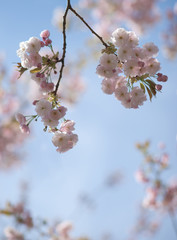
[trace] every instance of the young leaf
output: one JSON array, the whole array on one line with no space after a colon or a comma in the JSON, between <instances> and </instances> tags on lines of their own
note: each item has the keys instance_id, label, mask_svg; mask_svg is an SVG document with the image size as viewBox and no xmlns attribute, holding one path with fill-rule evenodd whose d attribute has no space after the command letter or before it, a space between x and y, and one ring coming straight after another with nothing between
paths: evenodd
<instances>
[{"instance_id":1,"label":"young leaf","mask_svg":"<svg viewBox=\"0 0 177 240\"><path fill-rule=\"evenodd\" d=\"M147 91L150 98L150 102L152 98L152 94L150 89L146 86Z\"/></svg>"},{"instance_id":2,"label":"young leaf","mask_svg":"<svg viewBox=\"0 0 177 240\"><path fill-rule=\"evenodd\" d=\"M140 86L144 93L145 93L145 88L144 84L140 82Z\"/></svg>"},{"instance_id":3,"label":"young leaf","mask_svg":"<svg viewBox=\"0 0 177 240\"><path fill-rule=\"evenodd\" d=\"M37 68L30 70L30 73L37 73L41 71L41 68Z\"/></svg>"},{"instance_id":4,"label":"young leaf","mask_svg":"<svg viewBox=\"0 0 177 240\"><path fill-rule=\"evenodd\" d=\"M152 81L148 79L145 81L149 84L147 85L154 86L154 89L156 84Z\"/></svg>"}]
</instances>

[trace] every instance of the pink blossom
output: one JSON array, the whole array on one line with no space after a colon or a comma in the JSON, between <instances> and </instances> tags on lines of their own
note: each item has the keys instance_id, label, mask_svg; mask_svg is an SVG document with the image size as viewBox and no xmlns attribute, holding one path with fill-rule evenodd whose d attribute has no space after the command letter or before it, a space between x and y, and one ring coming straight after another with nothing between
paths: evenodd
<instances>
[{"instance_id":1,"label":"pink blossom","mask_svg":"<svg viewBox=\"0 0 177 240\"><path fill-rule=\"evenodd\" d=\"M66 120L68 121L64 121L61 125L60 130L62 132L70 133L76 129L74 128L75 122L70 120Z\"/></svg>"},{"instance_id":2,"label":"pink blossom","mask_svg":"<svg viewBox=\"0 0 177 240\"><path fill-rule=\"evenodd\" d=\"M104 93L108 94L112 94L115 90L115 80L110 78L104 78L102 82L102 89Z\"/></svg>"},{"instance_id":3,"label":"pink blossom","mask_svg":"<svg viewBox=\"0 0 177 240\"><path fill-rule=\"evenodd\" d=\"M45 39L49 37L50 35L50 34L49 30L44 30L40 33L40 37Z\"/></svg>"},{"instance_id":4,"label":"pink blossom","mask_svg":"<svg viewBox=\"0 0 177 240\"><path fill-rule=\"evenodd\" d=\"M100 58L100 64L104 67L108 69L115 69L117 66L117 56L113 55L115 54L110 54L104 53Z\"/></svg>"},{"instance_id":5,"label":"pink blossom","mask_svg":"<svg viewBox=\"0 0 177 240\"><path fill-rule=\"evenodd\" d=\"M33 54L38 53L41 48L41 41L37 38L35 37L31 37L26 43L26 51L31 54Z\"/></svg>"},{"instance_id":6,"label":"pink blossom","mask_svg":"<svg viewBox=\"0 0 177 240\"><path fill-rule=\"evenodd\" d=\"M154 55L154 58L157 54L159 50L158 48L154 43L150 42L151 43L147 43L144 45L143 46L146 51L146 53L148 56L149 57L153 57Z\"/></svg>"},{"instance_id":7,"label":"pink blossom","mask_svg":"<svg viewBox=\"0 0 177 240\"><path fill-rule=\"evenodd\" d=\"M53 120L59 120L60 119L62 114L60 113L62 112L57 109L53 109L49 111L49 117ZM62 117L63 117L63 116L62 115Z\"/></svg>"},{"instance_id":8,"label":"pink blossom","mask_svg":"<svg viewBox=\"0 0 177 240\"><path fill-rule=\"evenodd\" d=\"M65 237L67 237L69 233L72 229L73 227L72 223L68 221L63 221L65 222L61 222L61 223L57 225L56 230L58 233Z\"/></svg>"},{"instance_id":9,"label":"pink blossom","mask_svg":"<svg viewBox=\"0 0 177 240\"><path fill-rule=\"evenodd\" d=\"M22 234L13 228L11 227L6 227L4 230L5 236L6 236L8 240L24 240L24 238Z\"/></svg>"},{"instance_id":10,"label":"pink blossom","mask_svg":"<svg viewBox=\"0 0 177 240\"><path fill-rule=\"evenodd\" d=\"M143 183L147 183L149 180L145 174L143 170L138 170L137 172L136 170L135 177L135 178L138 182Z\"/></svg>"},{"instance_id":11,"label":"pink blossom","mask_svg":"<svg viewBox=\"0 0 177 240\"><path fill-rule=\"evenodd\" d=\"M67 109L66 107L62 106L60 106L57 110L59 111L60 117L61 118L63 118L65 116Z\"/></svg>"},{"instance_id":12,"label":"pink blossom","mask_svg":"<svg viewBox=\"0 0 177 240\"><path fill-rule=\"evenodd\" d=\"M51 118L50 113L42 117L42 121L44 124L44 126L48 126L52 128L53 128L57 127L59 122L57 121L59 120L55 120Z\"/></svg>"},{"instance_id":13,"label":"pink blossom","mask_svg":"<svg viewBox=\"0 0 177 240\"><path fill-rule=\"evenodd\" d=\"M78 136L77 135L72 133L69 134L65 132L56 131L58 132L55 132L53 137L52 140L53 144L57 147L57 151L61 153L65 152L72 148L76 144L78 140Z\"/></svg>"},{"instance_id":14,"label":"pink blossom","mask_svg":"<svg viewBox=\"0 0 177 240\"><path fill-rule=\"evenodd\" d=\"M30 130L28 126L29 125L23 124L20 125L20 130L24 133L29 134L30 132Z\"/></svg>"},{"instance_id":15,"label":"pink blossom","mask_svg":"<svg viewBox=\"0 0 177 240\"><path fill-rule=\"evenodd\" d=\"M48 113L52 108L52 104L48 101L44 99L40 99L36 104L36 108L35 109L38 115L40 116L44 116L48 114Z\"/></svg>"},{"instance_id":16,"label":"pink blossom","mask_svg":"<svg viewBox=\"0 0 177 240\"><path fill-rule=\"evenodd\" d=\"M123 87L117 88L115 90L115 96L118 100L122 101L127 95L128 94L128 90L126 86L121 86Z\"/></svg>"},{"instance_id":17,"label":"pink blossom","mask_svg":"<svg viewBox=\"0 0 177 240\"><path fill-rule=\"evenodd\" d=\"M20 123L18 124L22 125L26 123L26 119L25 116L20 113L17 113L16 116L16 120Z\"/></svg>"}]
</instances>

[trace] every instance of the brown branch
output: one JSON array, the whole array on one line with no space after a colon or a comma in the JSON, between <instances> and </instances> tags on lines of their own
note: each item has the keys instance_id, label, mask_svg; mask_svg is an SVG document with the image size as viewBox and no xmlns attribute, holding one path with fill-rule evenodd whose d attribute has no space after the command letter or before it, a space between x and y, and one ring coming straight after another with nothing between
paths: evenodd
<instances>
[{"instance_id":1,"label":"brown branch","mask_svg":"<svg viewBox=\"0 0 177 240\"><path fill-rule=\"evenodd\" d=\"M70 0L67 0L67 5L63 18L63 32L62 30L63 36L63 51L62 58L57 62L61 62L61 66L59 74L59 77L54 91L54 95L56 95L58 90L61 79L63 74L63 70L65 65L66 47L67 46L66 39L66 23L67 15L69 10L73 12L87 27L92 33L93 34L99 39L106 48L108 47L108 45L103 39L103 38L96 33L84 19L83 17L76 12L77 11L73 9L71 5Z\"/></svg>"},{"instance_id":2,"label":"brown branch","mask_svg":"<svg viewBox=\"0 0 177 240\"><path fill-rule=\"evenodd\" d=\"M90 28L89 29L102 43L106 48L108 47L107 43L103 40L103 38L96 33L84 19L81 15L80 15L73 9L71 5L70 6L69 10L70 9L83 23L88 27L86 28Z\"/></svg>"},{"instance_id":3,"label":"brown branch","mask_svg":"<svg viewBox=\"0 0 177 240\"><path fill-rule=\"evenodd\" d=\"M61 64L61 69L60 67L59 77L55 88L54 95L56 95L58 90L61 79L63 74L63 70L65 65L66 47L67 46L66 39L66 20L68 12L71 6L70 1L71 0L67 0L67 5L63 18L63 32L62 30L63 36L63 52L61 60L60 58Z\"/></svg>"}]
</instances>

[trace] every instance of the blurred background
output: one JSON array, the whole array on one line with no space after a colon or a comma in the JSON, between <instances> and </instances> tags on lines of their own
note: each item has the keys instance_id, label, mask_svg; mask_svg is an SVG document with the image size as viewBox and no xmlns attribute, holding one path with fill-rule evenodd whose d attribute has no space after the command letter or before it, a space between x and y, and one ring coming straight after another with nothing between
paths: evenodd
<instances>
[{"instance_id":1,"label":"blurred background","mask_svg":"<svg viewBox=\"0 0 177 240\"><path fill-rule=\"evenodd\" d=\"M57 153L51 141L51 135L43 131L43 125L40 121L32 123L30 136L17 148L21 153L21 165L0 170L0 209L4 206L7 201L14 203L20 200L21 192L21 185L27 183L26 193L28 209L32 212L34 217L41 217L50 221L61 220L69 220L74 224L73 236L86 236L91 239L114 239L118 240L137 239L149 239L164 240L168 238L174 240L176 236L168 214L149 211L150 219L160 221L160 225L156 232L146 230L134 238L131 232L139 217L141 211L140 207L145 194L145 188L136 182L134 175L141 163L143 157L134 145L138 142L144 142L148 139L151 143L150 149L155 155L159 153L159 143L163 142L166 146L165 150L169 155L170 160L169 167L163 175L163 180L167 182L177 177L177 163L176 159L177 153L176 142L177 124L177 110L176 106L177 92L177 60L175 56L175 49L171 50L174 54L173 59L166 56L164 34L172 34L170 27L172 19L166 17L167 10L172 9L177 1L170 0L166 1L155 1L158 14L157 21L151 22L148 27L144 26L140 31L133 21L122 16L114 23L116 28L122 26L130 30L137 30L137 34L140 34L140 45L149 42L153 42L160 48L158 59L161 63L161 71L168 76L168 82L163 85L162 93L158 93L157 97L147 102L138 109L125 109L115 97L104 94L101 89L101 79L95 74L102 46L93 39L91 34L77 18L70 13L70 20L67 33L67 55L66 60L71 66L66 74L70 81L74 81L74 76L70 70L77 72L83 80L81 91L76 89L72 91L78 91L71 101L66 103L68 109L67 118L76 121L75 131L79 137L77 145L71 150L62 154ZM5 76L1 84L5 90L10 90L9 80L12 76L16 63L20 61L16 54L20 42L28 40L32 36L39 37L41 30L49 29L54 48L62 52L62 37L61 30L56 23L56 19L61 19L60 12L56 18L56 8L65 8L67 2L63 0L44 1L40 0L36 1L1 1L0 15L1 43L0 48L1 62L5 69ZM30 106L30 96L36 91L29 83L30 79L15 80L20 98L21 112L30 114L34 112L34 108ZM89 23L99 31L102 23L98 17L98 11L91 15L96 6L84 8L87 4L82 1L72 0L73 6L84 15ZM0 217L0 234L3 234L4 225L8 222L7 217ZM0 117L1 125L6 119L2 113ZM110 176L114 177L114 185L109 182ZM78 63L78 68L73 70L74 63ZM62 82L66 81L63 76ZM12 91L16 91L12 86Z\"/></svg>"}]
</instances>

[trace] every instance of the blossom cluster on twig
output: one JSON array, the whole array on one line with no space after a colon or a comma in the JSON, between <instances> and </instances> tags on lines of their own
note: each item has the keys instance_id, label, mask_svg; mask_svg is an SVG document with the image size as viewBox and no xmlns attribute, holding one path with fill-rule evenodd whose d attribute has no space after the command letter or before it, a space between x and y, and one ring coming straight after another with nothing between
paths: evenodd
<instances>
[{"instance_id":1,"label":"blossom cluster on twig","mask_svg":"<svg viewBox=\"0 0 177 240\"><path fill-rule=\"evenodd\" d=\"M160 69L160 62L155 58L159 50L157 46L152 42L144 44L142 48L138 46L139 42L138 38L134 32L128 31L122 28L119 28L112 33L112 40L107 48L103 49L98 66L96 72L100 77L104 77L102 84L102 89L104 93L109 94L113 94L114 92L116 98L120 101L124 107L129 108L137 108L142 105L147 99L145 94L146 90L151 100L153 96L156 96L157 91L161 91L162 85L158 83L155 83L155 79L159 82L166 82L168 78L167 76L161 73L157 73Z\"/></svg>"},{"instance_id":2,"label":"blossom cluster on twig","mask_svg":"<svg viewBox=\"0 0 177 240\"><path fill-rule=\"evenodd\" d=\"M34 101L35 108L36 114L28 116L24 116L20 113L16 115L16 120L20 123L20 127L23 132L30 133L29 125L33 120L37 121L39 116L44 124L44 130L50 129L48 130L54 133L52 140L53 144L57 147L57 152L65 152L70 149L75 145L78 140L78 136L73 133L75 123L72 121L64 119L59 128L59 122L65 115L67 110L68 109L61 105L57 93L57 84L55 91L54 89L55 85L51 78L51 73L57 74L56 68L56 64L64 60L59 58L59 52L54 52L52 45L52 41L49 37L51 33L47 30L43 30L41 34L42 41L35 37L30 38L28 41L20 43L20 48L17 52L17 54L21 59L21 63L18 64L18 69L21 74L28 70L30 71L31 77L38 85L43 95L43 97ZM39 52L41 48L45 46L49 47L52 53L52 56L47 55L42 57Z\"/></svg>"},{"instance_id":3,"label":"blossom cluster on twig","mask_svg":"<svg viewBox=\"0 0 177 240\"><path fill-rule=\"evenodd\" d=\"M144 157L143 162L139 170L136 172L135 177L137 181L143 183L146 187L146 195L142 203L142 204L145 208L154 209L162 209L165 211L169 211L170 213L174 213L177 209L177 183L176 181L172 181L168 183L165 183L162 178L162 175L164 171L168 168L169 164L169 156L166 152L162 151L163 152L159 155L155 156L153 154L149 153L149 147L150 143L148 142L143 143L145 144L139 144L138 142L137 147L143 155Z\"/></svg>"},{"instance_id":4,"label":"blossom cluster on twig","mask_svg":"<svg viewBox=\"0 0 177 240\"><path fill-rule=\"evenodd\" d=\"M175 3L173 9L168 9L166 13L167 19L167 26L168 28L164 31L163 35L164 45L164 52L166 56L170 59L174 59L176 57L177 53L177 3Z\"/></svg>"}]
</instances>

